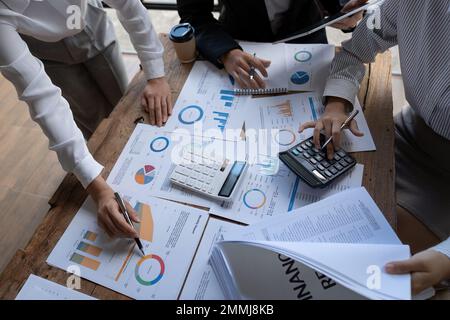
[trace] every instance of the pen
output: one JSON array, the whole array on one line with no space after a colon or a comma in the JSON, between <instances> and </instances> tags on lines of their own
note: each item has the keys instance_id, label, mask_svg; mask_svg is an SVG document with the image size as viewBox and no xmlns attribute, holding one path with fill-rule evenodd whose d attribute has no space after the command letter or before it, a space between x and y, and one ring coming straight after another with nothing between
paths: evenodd
<instances>
[{"instance_id":1,"label":"pen","mask_svg":"<svg viewBox=\"0 0 450 320\"><path fill-rule=\"evenodd\" d=\"M252 64L250 67L250 71L249 76L250 76L250 80L253 80L254 78L255 72L255 68ZM256 53L253 53L253 57L256 58Z\"/></svg>"},{"instance_id":2,"label":"pen","mask_svg":"<svg viewBox=\"0 0 450 320\"><path fill-rule=\"evenodd\" d=\"M359 111L360 110L354 110L345 121L342 125L341 124L340 131L341 131L350 124L351 121L358 115ZM324 144L321 148L322 151L331 141L332 141L333 137L331 136Z\"/></svg>"},{"instance_id":3,"label":"pen","mask_svg":"<svg viewBox=\"0 0 450 320\"><path fill-rule=\"evenodd\" d=\"M131 225L132 228L135 229L133 224L129 216L128 212L124 203L122 199L119 194L120 193L114 192L115 198L119 206L120 210L128 224ZM145 256L145 253L143 249L143 246L139 238L138 237L134 238L134 239L138 247L144 256Z\"/></svg>"}]
</instances>

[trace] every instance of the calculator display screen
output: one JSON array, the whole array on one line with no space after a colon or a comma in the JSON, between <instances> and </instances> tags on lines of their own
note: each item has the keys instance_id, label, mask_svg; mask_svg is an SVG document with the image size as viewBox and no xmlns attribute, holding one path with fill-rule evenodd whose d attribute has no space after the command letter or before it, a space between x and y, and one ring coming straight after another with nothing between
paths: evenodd
<instances>
[{"instance_id":1,"label":"calculator display screen","mask_svg":"<svg viewBox=\"0 0 450 320\"><path fill-rule=\"evenodd\" d=\"M231 194L245 167L246 162L242 162L236 161L233 165L231 170L224 183L219 193L219 196L225 197L229 197Z\"/></svg>"}]
</instances>

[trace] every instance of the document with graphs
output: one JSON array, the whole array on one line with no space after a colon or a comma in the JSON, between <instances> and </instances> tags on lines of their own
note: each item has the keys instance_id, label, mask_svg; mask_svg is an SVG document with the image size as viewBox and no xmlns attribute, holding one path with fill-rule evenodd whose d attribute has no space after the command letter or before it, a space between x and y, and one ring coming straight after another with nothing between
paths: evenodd
<instances>
[{"instance_id":1,"label":"document with graphs","mask_svg":"<svg viewBox=\"0 0 450 320\"><path fill-rule=\"evenodd\" d=\"M213 250L210 263L224 295L228 299L364 299L411 299L410 275L390 275L384 272L384 265L388 262L407 259L411 256L409 247L402 244L372 199L364 188L355 188L335 195L286 215L274 217L239 231L224 233L224 241L218 242Z\"/></svg>"},{"instance_id":2,"label":"document with graphs","mask_svg":"<svg viewBox=\"0 0 450 320\"><path fill-rule=\"evenodd\" d=\"M271 63L267 69L268 77L263 79L266 83L266 89L287 89L290 91L312 91L323 92L324 87L331 68L331 64L335 54L335 46L326 44L279 44L265 43L245 42L243 41L239 43L245 51L262 59L269 60Z\"/></svg>"},{"instance_id":3,"label":"document with graphs","mask_svg":"<svg viewBox=\"0 0 450 320\"><path fill-rule=\"evenodd\" d=\"M26 281L22 287L15 300L97 300L90 296L70 288L66 287L35 275L31 274Z\"/></svg>"},{"instance_id":4,"label":"document with graphs","mask_svg":"<svg viewBox=\"0 0 450 320\"><path fill-rule=\"evenodd\" d=\"M145 256L139 251L133 239L112 239L97 225L97 216L94 202L89 198L73 219L47 260L50 265L66 270L77 268L81 277L106 287L135 299L147 300L154 299L177 299L205 227L208 217L205 211L163 200L149 197L144 200L138 200L124 195L140 217L141 222L135 225L144 248Z\"/></svg>"}]
</instances>

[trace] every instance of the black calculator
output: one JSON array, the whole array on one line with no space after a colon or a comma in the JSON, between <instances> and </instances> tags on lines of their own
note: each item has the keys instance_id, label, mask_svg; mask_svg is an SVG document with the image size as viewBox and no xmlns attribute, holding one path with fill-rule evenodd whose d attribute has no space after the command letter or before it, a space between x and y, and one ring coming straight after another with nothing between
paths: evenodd
<instances>
[{"instance_id":1,"label":"black calculator","mask_svg":"<svg viewBox=\"0 0 450 320\"><path fill-rule=\"evenodd\" d=\"M357 162L354 158L343 150L336 151L332 160L328 160L326 153L326 150L317 150L313 142L313 138L304 141L292 148L284 152L279 153L280 160L292 171L311 187L316 188L322 188L327 186L355 166ZM324 145L326 139L324 135L320 135L321 145Z\"/></svg>"}]
</instances>

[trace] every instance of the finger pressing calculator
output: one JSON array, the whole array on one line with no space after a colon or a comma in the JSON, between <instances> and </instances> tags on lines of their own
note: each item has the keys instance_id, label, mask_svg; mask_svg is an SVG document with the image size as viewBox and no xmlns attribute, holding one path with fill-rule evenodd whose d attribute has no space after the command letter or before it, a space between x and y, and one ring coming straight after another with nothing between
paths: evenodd
<instances>
[{"instance_id":1,"label":"finger pressing calculator","mask_svg":"<svg viewBox=\"0 0 450 320\"><path fill-rule=\"evenodd\" d=\"M350 155L343 150L336 151L332 160L328 160L326 153L326 150L317 150L314 145L312 137L311 139L306 140L285 152L281 152L279 155L280 160L292 171L311 187L316 188L322 188L327 186L352 168L356 165L356 160ZM322 134L320 138L321 146L325 143L326 137Z\"/></svg>"},{"instance_id":2,"label":"finger pressing calculator","mask_svg":"<svg viewBox=\"0 0 450 320\"><path fill-rule=\"evenodd\" d=\"M172 183L212 198L220 200L230 201L233 197L236 190L242 178L247 167L247 161L232 161L225 159L209 158L197 153L188 152L184 154L181 163L176 166L170 177Z\"/></svg>"}]
</instances>

